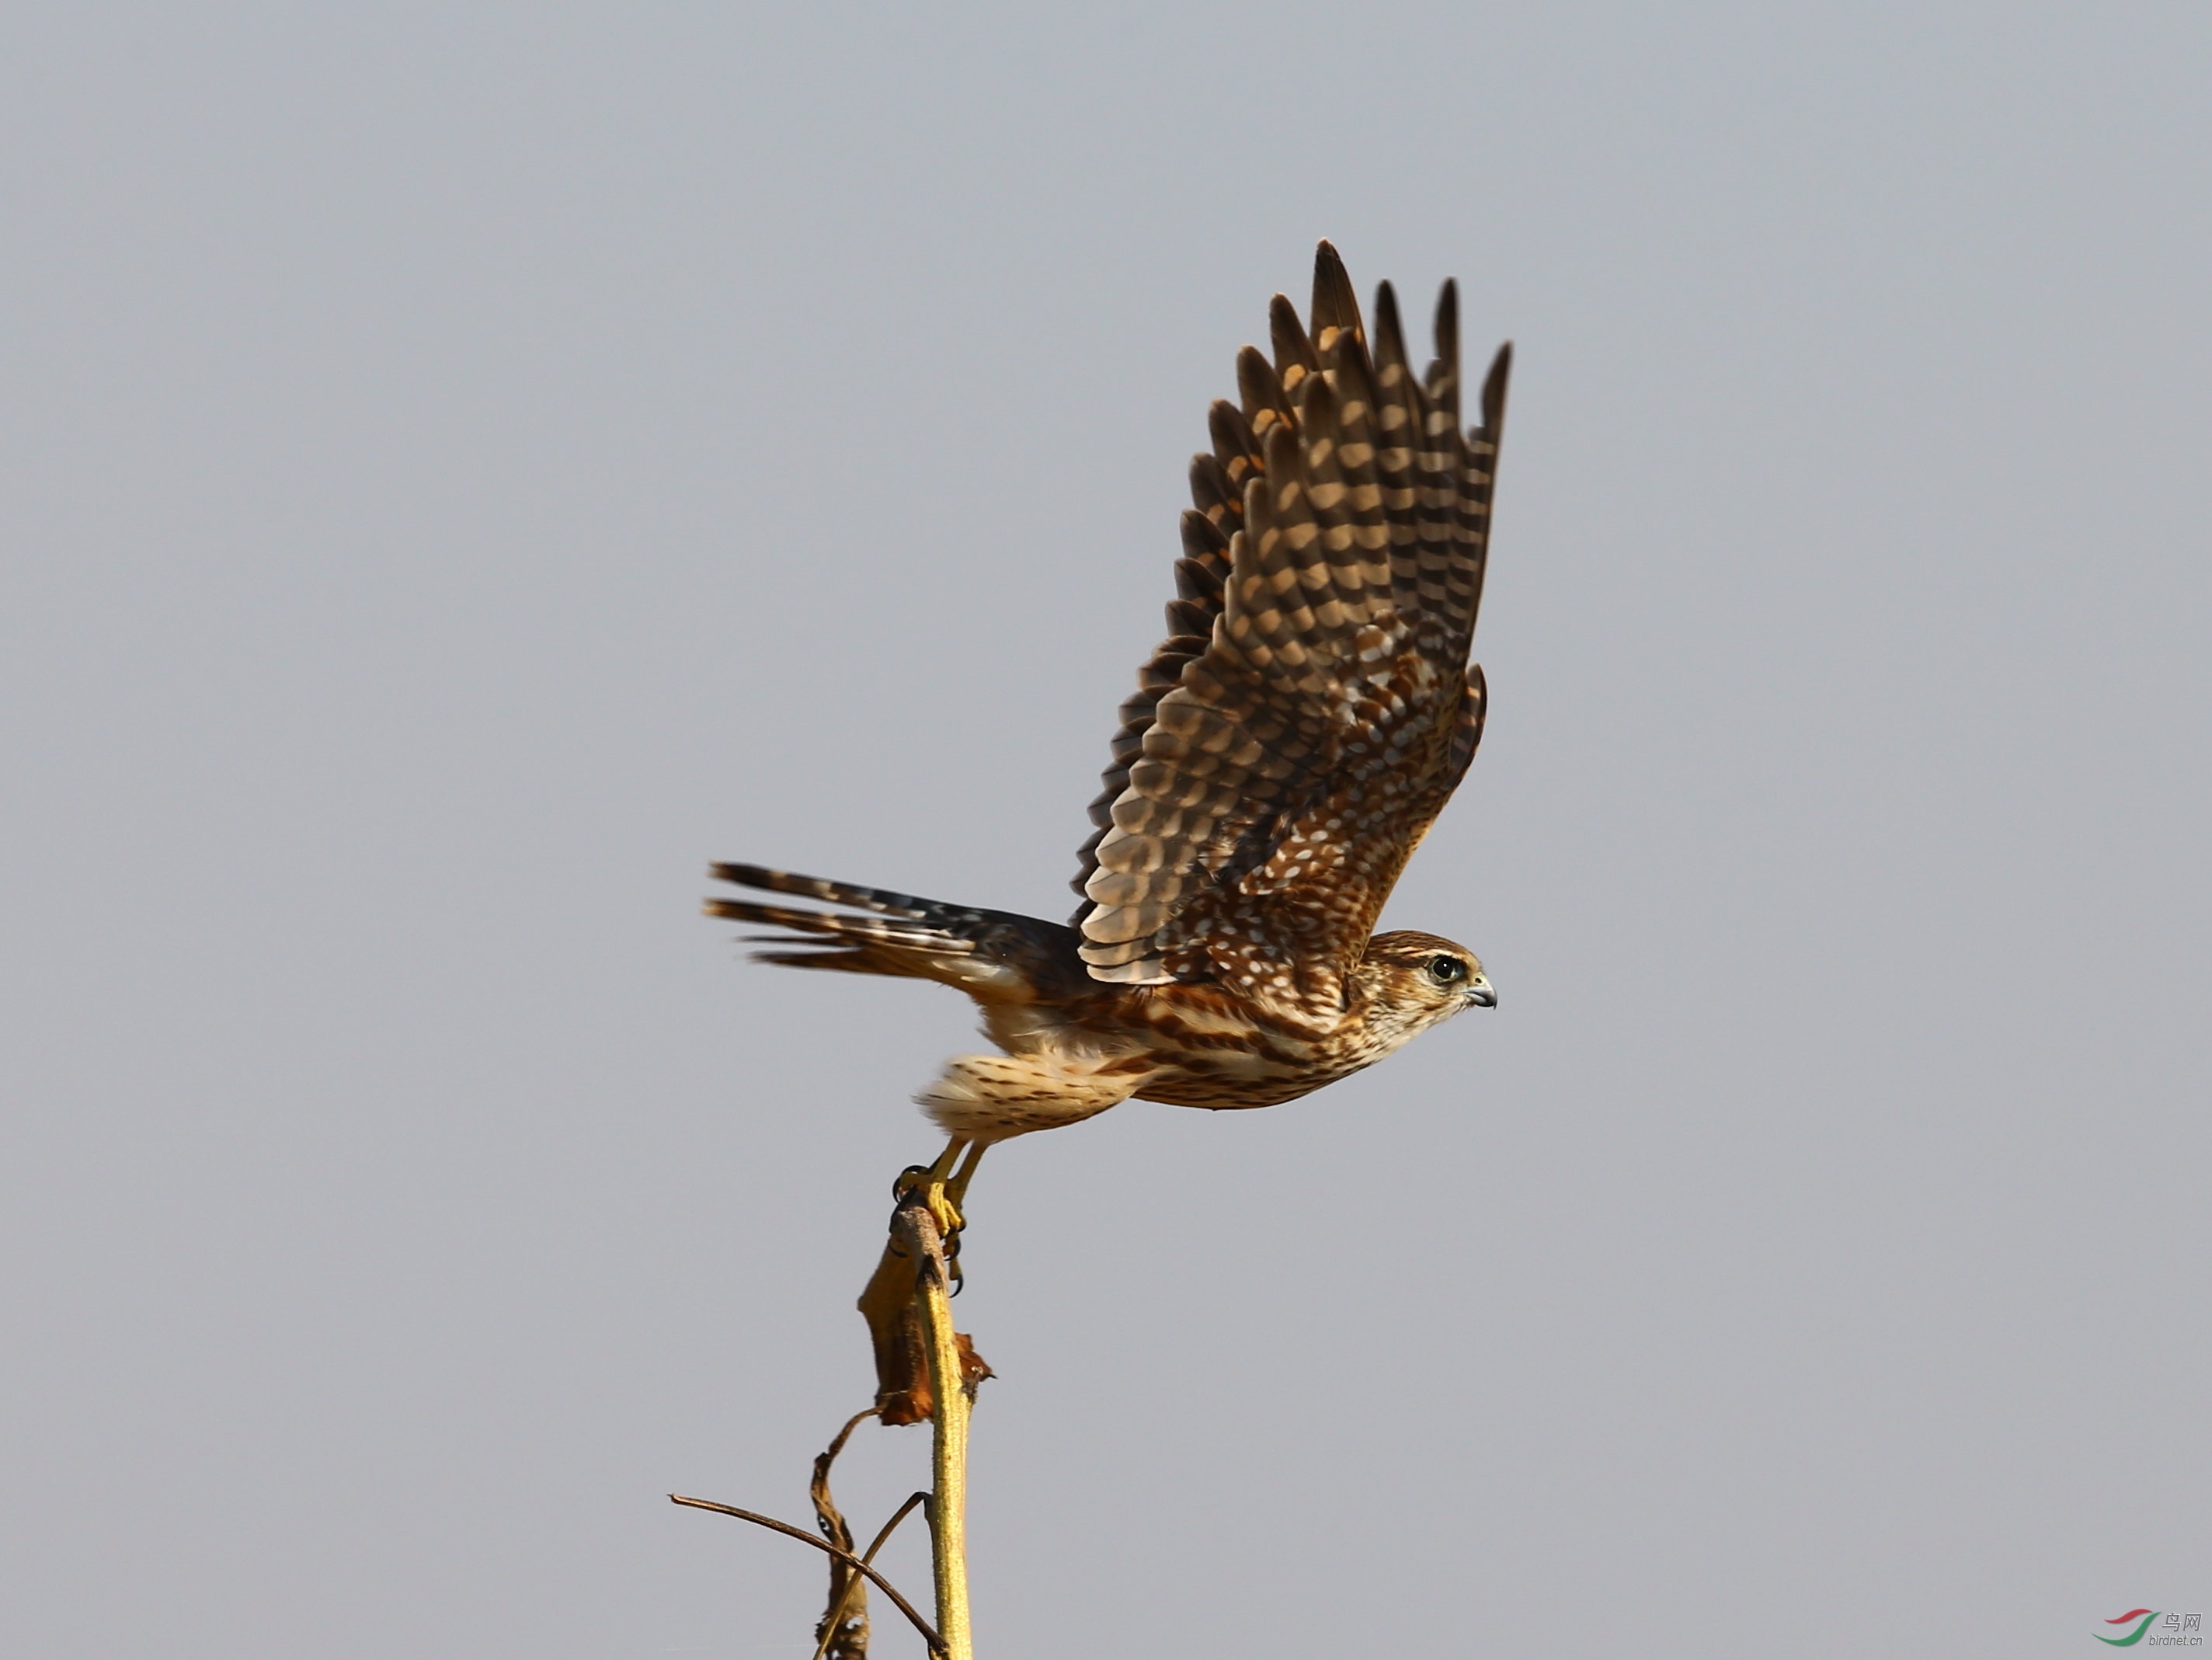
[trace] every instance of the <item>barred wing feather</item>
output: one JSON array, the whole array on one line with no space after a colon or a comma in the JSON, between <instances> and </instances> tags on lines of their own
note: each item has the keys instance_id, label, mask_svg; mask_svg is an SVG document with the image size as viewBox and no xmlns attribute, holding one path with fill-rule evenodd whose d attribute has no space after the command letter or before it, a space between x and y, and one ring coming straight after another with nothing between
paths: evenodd
<instances>
[{"instance_id":1,"label":"barred wing feather","mask_svg":"<svg viewBox=\"0 0 2212 1660\"><path fill-rule=\"evenodd\" d=\"M1480 737L1485 696L1480 671L1466 666L1480 599L1510 349L1501 350L1483 388L1481 427L1460 429L1455 291L1447 283L1437 307L1436 360L1418 380L1410 369L1392 290L1378 293L1376 346L1370 356L1354 295L1333 247L1318 251L1310 334L1280 295L1271 309L1273 362L1248 347L1237 362L1242 407L1214 406L1212 455L1196 459L1170 636L1145 669L1118 735L1080 877L1082 956L1094 979L1128 984L1226 979L1259 1002L1320 1012L1334 1006L1406 861L1462 775Z\"/></svg>"}]
</instances>

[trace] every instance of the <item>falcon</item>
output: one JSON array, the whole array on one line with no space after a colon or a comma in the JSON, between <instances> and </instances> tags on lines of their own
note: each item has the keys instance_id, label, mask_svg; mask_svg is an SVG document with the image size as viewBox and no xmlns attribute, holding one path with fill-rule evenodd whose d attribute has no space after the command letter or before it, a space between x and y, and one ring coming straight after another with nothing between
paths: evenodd
<instances>
[{"instance_id":1,"label":"falcon","mask_svg":"<svg viewBox=\"0 0 2212 1660\"><path fill-rule=\"evenodd\" d=\"M915 1098L951 1140L930 1176L956 1205L985 1148L1014 1136L1081 1122L1130 1098L1218 1110L1266 1107L1294 1099L1361 1069L1466 1008L1495 1006L1495 991L1474 952L1431 933L1371 931L1402 869L1468 768L1484 729L1486 682L1468 660L1480 598L1511 346L1500 348L1480 390L1479 426L1462 426L1455 284L1444 283L1435 314L1433 361L1414 373L1391 285L1378 288L1371 340L1337 251L1321 243L1308 320L1280 294L1270 306L1272 358L1248 345L1237 360L1238 400L1211 406L1211 452L1194 458L1168 630L1124 705L1074 887L1084 901L1066 925L747 864L715 864L712 875L738 887L827 903L835 911L729 897L708 902L710 915L778 929L756 959L795 968L928 979L968 994L1000 1054L959 1055Z\"/></svg>"}]
</instances>

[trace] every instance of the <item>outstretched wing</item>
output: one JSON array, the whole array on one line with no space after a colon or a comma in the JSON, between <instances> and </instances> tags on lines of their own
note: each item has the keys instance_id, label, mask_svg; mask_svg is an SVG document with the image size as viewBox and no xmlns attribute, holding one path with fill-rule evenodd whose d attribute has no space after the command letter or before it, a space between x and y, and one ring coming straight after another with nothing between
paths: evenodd
<instances>
[{"instance_id":1,"label":"outstretched wing","mask_svg":"<svg viewBox=\"0 0 2212 1660\"><path fill-rule=\"evenodd\" d=\"M1481 426L1461 429L1455 289L1447 283L1437 307L1435 360L1419 380L1411 371L1392 289L1380 289L1372 355L1342 263L1325 241L1316 258L1310 335L1279 295L1270 309L1274 363L1248 347L1237 361L1242 409L1218 402L1212 411L1215 454L1196 459L1170 637L1146 666L1124 716L1080 882L1082 955L1094 978L1126 983L1226 979L1258 1000L1320 1013L1340 1007L1343 988L1406 861L1461 778L1480 739L1485 700L1480 672L1466 666L1480 595L1510 349L1501 349L1481 391Z\"/></svg>"}]
</instances>

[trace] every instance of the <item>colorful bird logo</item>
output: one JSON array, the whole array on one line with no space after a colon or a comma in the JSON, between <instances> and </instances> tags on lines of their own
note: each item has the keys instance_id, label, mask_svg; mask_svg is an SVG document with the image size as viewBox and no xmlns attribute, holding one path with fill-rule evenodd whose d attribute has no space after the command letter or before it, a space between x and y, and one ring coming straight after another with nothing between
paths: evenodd
<instances>
[{"instance_id":1,"label":"colorful bird logo","mask_svg":"<svg viewBox=\"0 0 2212 1660\"><path fill-rule=\"evenodd\" d=\"M2097 1634L2097 1640L2116 1646L2131 1646L2141 1641L2149 1626L2158 1616L2157 1611L2138 1608L2107 1620L2106 1624L2121 1625L2140 1619L2140 1622L2130 1634L2119 1637L2107 1637Z\"/></svg>"}]
</instances>

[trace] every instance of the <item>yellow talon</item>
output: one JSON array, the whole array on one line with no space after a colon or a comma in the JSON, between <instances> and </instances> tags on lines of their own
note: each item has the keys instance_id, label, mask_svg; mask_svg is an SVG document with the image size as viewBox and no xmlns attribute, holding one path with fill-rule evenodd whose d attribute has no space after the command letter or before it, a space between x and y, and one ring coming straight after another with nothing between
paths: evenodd
<instances>
[{"instance_id":1,"label":"yellow talon","mask_svg":"<svg viewBox=\"0 0 2212 1660\"><path fill-rule=\"evenodd\" d=\"M941 1232L950 1244L966 1224L959 1204L982 1148L955 1138L931 1166L909 1166L894 1183L894 1195L901 1200L920 1190Z\"/></svg>"}]
</instances>

